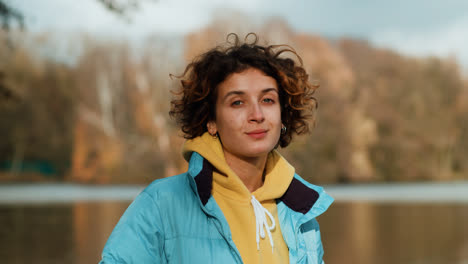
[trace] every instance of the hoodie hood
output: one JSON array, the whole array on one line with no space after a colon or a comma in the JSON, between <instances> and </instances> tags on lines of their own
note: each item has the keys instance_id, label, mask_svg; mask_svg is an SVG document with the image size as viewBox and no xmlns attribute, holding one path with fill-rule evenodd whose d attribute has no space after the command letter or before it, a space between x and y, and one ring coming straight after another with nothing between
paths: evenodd
<instances>
[{"instance_id":1,"label":"hoodie hood","mask_svg":"<svg viewBox=\"0 0 468 264\"><path fill-rule=\"evenodd\" d=\"M250 202L252 193L259 202L267 200L271 200L279 198L286 192L294 176L295 170L276 150L271 151L268 156L265 169L265 178L263 186L251 193L232 169L230 168L225 159L223 148L219 138L211 136L207 131L202 136L186 141L183 148L183 156L188 162L193 152L197 152L214 167L213 179L213 183L217 188L221 188L223 193L234 199L241 201Z\"/></svg>"}]
</instances>

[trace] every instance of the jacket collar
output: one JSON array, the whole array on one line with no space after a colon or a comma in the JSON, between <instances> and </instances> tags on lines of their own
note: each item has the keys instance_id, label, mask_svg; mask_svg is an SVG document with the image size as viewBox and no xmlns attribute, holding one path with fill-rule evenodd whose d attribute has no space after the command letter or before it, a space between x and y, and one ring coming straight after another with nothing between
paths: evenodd
<instances>
[{"instance_id":1,"label":"jacket collar","mask_svg":"<svg viewBox=\"0 0 468 264\"><path fill-rule=\"evenodd\" d=\"M296 174L284 195L277 200L278 216L280 223L283 237L290 251L289 255L292 262L303 259L306 254L306 250L303 246L299 247L297 243L304 243L303 237L301 241L297 241L299 232L307 232L308 229L318 227L317 221L311 221L316 217L326 211L333 201L333 198L326 194L321 187L310 184ZM219 228L221 233L230 236L230 229L225 218L223 213L214 200L211 195L213 178L213 166L198 153L193 152L190 159L188 172L192 188L199 198L201 204L202 210L220 220ZM305 224L312 223L312 225Z\"/></svg>"},{"instance_id":2,"label":"jacket collar","mask_svg":"<svg viewBox=\"0 0 468 264\"><path fill-rule=\"evenodd\" d=\"M300 214L309 216L312 218L317 216L324 212L334 200L324 192L322 188L306 182L296 174L284 195L277 200L278 202L282 202L289 208L295 212ZM195 152L193 152L190 159L188 172L193 178L195 180L196 190L201 203L205 206L211 196L213 176L213 166L199 154Z\"/></svg>"}]
</instances>

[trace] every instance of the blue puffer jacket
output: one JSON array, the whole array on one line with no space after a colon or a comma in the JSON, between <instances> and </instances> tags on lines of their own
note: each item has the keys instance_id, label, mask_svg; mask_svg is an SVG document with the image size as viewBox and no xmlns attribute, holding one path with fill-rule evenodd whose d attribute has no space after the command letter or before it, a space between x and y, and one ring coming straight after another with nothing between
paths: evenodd
<instances>
[{"instance_id":1,"label":"blue puffer jacket","mask_svg":"<svg viewBox=\"0 0 468 264\"><path fill-rule=\"evenodd\" d=\"M193 153L190 160L188 172L175 176L154 181L136 198L123 215L109 238L103 252L101 263L219 263L223 264L236 263L242 263L240 255L232 239L229 226L221 210L211 195L212 179L212 165L197 153ZM290 263L301 263L318 264L322 263L323 250L320 235L319 226L315 218L326 210L334 200L324 192L322 188L308 183L296 174L287 191L277 202L278 216L282 233L289 250L289 257Z\"/></svg>"}]
</instances>

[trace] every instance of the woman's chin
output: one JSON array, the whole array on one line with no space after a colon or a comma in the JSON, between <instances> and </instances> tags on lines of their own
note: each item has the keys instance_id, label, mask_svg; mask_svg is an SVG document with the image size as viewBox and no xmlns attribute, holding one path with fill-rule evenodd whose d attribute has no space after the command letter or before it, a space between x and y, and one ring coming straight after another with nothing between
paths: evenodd
<instances>
[{"instance_id":1,"label":"woman's chin","mask_svg":"<svg viewBox=\"0 0 468 264\"><path fill-rule=\"evenodd\" d=\"M250 149L246 151L245 150L244 156L251 158L258 158L267 155L274 149L274 145L273 147L267 146L268 147L256 148Z\"/></svg>"}]
</instances>

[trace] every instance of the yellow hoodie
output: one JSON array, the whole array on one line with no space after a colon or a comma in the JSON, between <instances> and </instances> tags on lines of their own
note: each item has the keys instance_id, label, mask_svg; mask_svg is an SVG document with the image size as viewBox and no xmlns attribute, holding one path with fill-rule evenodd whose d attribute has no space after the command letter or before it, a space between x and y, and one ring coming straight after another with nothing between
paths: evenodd
<instances>
[{"instance_id":1,"label":"yellow hoodie","mask_svg":"<svg viewBox=\"0 0 468 264\"><path fill-rule=\"evenodd\" d=\"M289 259L288 253L288 249L283 239L279 224L276 203L276 199L281 197L285 193L293 178L294 174L294 169L275 149L270 153L267 159L265 180L263 186L251 193L236 174L232 170L226 162L221 144L218 138L214 138L210 134L206 133L205 134L192 140L187 140L184 146L183 153L186 160L188 161L192 152L197 152L212 164L214 168L213 175L213 184L212 195L221 209L228 223L231 230L233 240L241 256L244 263L288 263ZM265 229L265 239L260 238L259 245L259 249L257 249L256 235L256 219L252 203L251 204L252 195L260 202L262 206L272 214L276 223L275 228L271 231L274 247L272 248L270 244L270 240ZM267 220L269 226L271 224L270 220Z\"/></svg>"}]
</instances>

